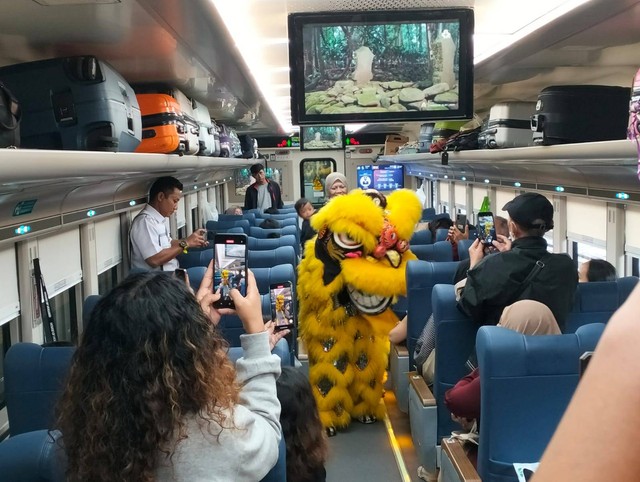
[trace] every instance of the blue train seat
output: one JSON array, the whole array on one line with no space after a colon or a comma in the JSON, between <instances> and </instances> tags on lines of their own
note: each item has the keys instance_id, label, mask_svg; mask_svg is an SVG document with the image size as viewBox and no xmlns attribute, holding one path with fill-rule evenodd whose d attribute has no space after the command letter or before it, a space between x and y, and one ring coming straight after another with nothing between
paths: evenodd
<instances>
[{"instance_id":1,"label":"blue train seat","mask_svg":"<svg viewBox=\"0 0 640 482\"><path fill-rule=\"evenodd\" d=\"M295 290L295 270L292 264L282 264L271 267L256 268L252 269L257 283L259 292L262 294L268 294L270 285L272 284L290 281Z\"/></svg>"},{"instance_id":2,"label":"blue train seat","mask_svg":"<svg viewBox=\"0 0 640 482\"><path fill-rule=\"evenodd\" d=\"M453 261L453 252L451 243L447 241L438 241L432 244L419 245L411 246L412 252L417 256L419 260L442 262Z\"/></svg>"},{"instance_id":3,"label":"blue train seat","mask_svg":"<svg viewBox=\"0 0 640 482\"><path fill-rule=\"evenodd\" d=\"M620 278L614 281L596 282L578 283L572 311L569 315L565 324L564 333L573 333L581 326L591 323L607 323L610 318L613 314L625 301L638 282L638 277L629 276Z\"/></svg>"},{"instance_id":4,"label":"blue train seat","mask_svg":"<svg viewBox=\"0 0 640 482\"><path fill-rule=\"evenodd\" d=\"M187 269L187 273L189 278L189 282L192 289L196 292L199 288L207 268L206 266L195 266Z\"/></svg>"},{"instance_id":5,"label":"blue train seat","mask_svg":"<svg viewBox=\"0 0 640 482\"><path fill-rule=\"evenodd\" d=\"M210 249L204 250L200 252L199 261L197 265L199 267L208 267L209 264L212 260L214 256L213 246Z\"/></svg>"},{"instance_id":6,"label":"blue train seat","mask_svg":"<svg viewBox=\"0 0 640 482\"><path fill-rule=\"evenodd\" d=\"M410 244L411 248L412 248L418 245L428 245L433 243L432 235L431 231L427 230L422 230L414 233L410 240Z\"/></svg>"},{"instance_id":7,"label":"blue train seat","mask_svg":"<svg viewBox=\"0 0 640 482\"><path fill-rule=\"evenodd\" d=\"M263 239L268 238L268 234L275 233L282 235L280 236L290 235L294 235L297 239L299 235L297 226L293 225L294 226L287 226L277 229L265 229L258 227L251 227L248 232L249 236Z\"/></svg>"},{"instance_id":8,"label":"blue train seat","mask_svg":"<svg viewBox=\"0 0 640 482\"><path fill-rule=\"evenodd\" d=\"M473 243L476 239L470 237L470 239L463 239L457 242L458 250L458 256L460 261L469 259L469 248Z\"/></svg>"},{"instance_id":9,"label":"blue train seat","mask_svg":"<svg viewBox=\"0 0 640 482\"><path fill-rule=\"evenodd\" d=\"M410 261L407 265L406 275L408 304L407 309L407 347L409 351L410 367L414 368L413 354L418 339L429 317L432 313L431 296L433 287L439 283L452 283L459 262L451 262Z\"/></svg>"},{"instance_id":10,"label":"blue train seat","mask_svg":"<svg viewBox=\"0 0 640 482\"><path fill-rule=\"evenodd\" d=\"M300 244L295 236L291 235L284 235L279 238L269 239L250 237L248 239L248 250L272 250L282 246L292 246L296 252L296 256L300 256Z\"/></svg>"},{"instance_id":11,"label":"blue train seat","mask_svg":"<svg viewBox=\"0 0 640 482\"><path fill-rule=\"evenodd\" d=\"M256 215L253 213L244 213L241 215L235 215L219 214L217 222L235 222L243 220L248 220L251 226L256 226Z\"/></svg>"},{"instance_id":12,"label":"blue train seat","mask_svg":"<svg viewBox=\"0 0 640 482\"><path fill-rule=\"evenodd\" d=\"M579 380L579 357L585 352L594 350L604 329L604 324L595 323L581 327L575 333L557 336L526 336L504 328L489 326L481 327L477 336L477 349L481 380L481 424L478 457L478 472L483 480L502 482L518 482L512 463L517 462L525 463L539 461L559 422L574 392Z\"/></svg>"},{"instance_id":13,"label":"blue train seat","mask_svg":"<svg viewBox=\"0 0 640 482\"><path fill-rule=\"evenodd\" d=\"M57 440L60 436L60 432L46 429L40 429L12 436L0 443L0 472L3 480L14 482L66 482L65 469L65 457Z\"/></svg>"},{"instance_id":14,"label":"blue train seat","mask_svg":"<svg viewBox=\"0 0 640 482\"><path fill-rule=\"evenodd\" d=\"M248 250L248 266L250 269L259 268L272 267L281 264L290 264L295 267L297 264L297 259L294 248L291 246L280 246L273 250Z\"/></svg>"},{"instance_id":15,"label":"blue train seat","mask_svg":"<svg viewBox=\"0 0 640 482\"><path fill-rule=\"evenodd\" d=\"M49 429L53 427L54 408L62 391L75 348L71 346L53 346L45 347L32 343L14 343L7 352L4 360L5 390L5 396L11 436L42 429Z\"/></svg>"},{"instance_id":16,"label":"blue train seat","mask_svg":"<svg viewBox=\"0 0 640 482\"><path fill-rule=\"evenodd\" d=\"M218 217L217 222L232 222L239 221L245 219L243 215L235 215L223 214L219 214Z\"/></svg>"},{"instance_id":17,"label":"blue train seat","mask_svg":"<svg viewBox=\"0 0 640 482\"><path fill-rule=\"evenodd\" d=\"M230 228L241 227L244 233L248 235L250 227L250 222L245 219L234 221L207 221L206 226L206 230L218 233L223 232Z\"/></svg>"},{"instance_id":18,"label":"blue train seat","mask_svg":"<svg viewBox=\"0 0 640 482\"><path fill-rule=\"evenodd\" d=\"M448 235L448 229L441 228L436 230L436 233L435 242L444 241L445 241Z\"/></svg>"},{"instance_id":19,"label":"blue train seat","mask_svg":"<svg viewBox=\"0 0 640 482\"><path fill-rule=\"evenodd\" d=\"M422 210L421 221L431 221L436 215L436 213L435 208L431 207Z\"/></svg>"},{"instance_id":20,"label":"blue train seat","mask_svg":"<svg viewBox=\"0 0 640 482\"><path fill-rule=\"evenodd\" d=\"M178 255L177 259L181 268L187 269L196 266L201 266L200 261L201 253L206 250L195 250L189 249L187 253L182 253ZM211 248L206 249L211 251Z\"/></svg>"},{"instance_id":21,"label":"blue train seat","mask_svg":"<svg viewBox=\"0 0 640 482\"><path fill-rule=\"evenodd\" d=\"M83 302L82 315L83 324L83 328L86 329L90 320L91 313L100 299L103 298L99 295L88 295Z\"/></svg>"},{"instance_id":22,"label":"blue train seat","mask_svg":"<svg viewBox=\"0 0 640 482\"><path fill-rule=\"evenodd\" d=\"M430 391L421 375L414 372L409 373L411 385L409 392L409 411L412 436L421 465L430 473L435 473L438 463L439 443L442 438L459 428L450 418L450 413L444 403L444 394L447 389L452 387L458 380L468 373L466 362L474 346L477 325L457 308L453 285L436 284L432 289L432 301L434 320L436 324L436 340L435 377L432 391Z\"/></svg>"},{"instance_id":23,"label":"blue train seat","mask_svg":"<svg viewBox=\"0 0 640 482\"><path fill-rule=\"evenodd\" d=\"M293 213L289 213L273 214L263 213L259 215L263 219L273 219L279 221L294 219L297 219L297 213L294 211Z\"/></svg>"}]
</instances>

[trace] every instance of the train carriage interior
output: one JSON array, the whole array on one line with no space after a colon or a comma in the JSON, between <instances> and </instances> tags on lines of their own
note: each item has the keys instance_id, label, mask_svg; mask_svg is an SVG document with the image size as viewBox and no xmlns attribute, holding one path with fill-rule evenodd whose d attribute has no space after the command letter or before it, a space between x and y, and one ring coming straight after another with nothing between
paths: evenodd
<instances>
[{"instance_id":1,"label":"train carriage interior","mask_svg":"<svg viewBox=\"0 0 640 482\"><path fill-rule=\"evenodd\" d=\"M403 187L416 193L424 213L410 244L418 258L406 267L407 294L393 308L399 319L408 316L406 341L391 344L382 400L385 416L372 425L355 422L328 439L327 481L430 481L468 481L519 481L514 463L538 463L578 383L578 357L595 349L604 325L633 291L640 272L640 203L638 121L628 110L636 113L640 84L631 89L640 64L640 0L387 0L0 0L0 270L0 474L16 453L29 454L13 438L52 427L52 412L75 347L80 341L93 305L132 272L129 233L133 219L144 208L151 183L160 176L173 176L184 184L177 210L168 218L167 235L182 240L202 228L214 233L247 234L248 266L256 271L265 317L270 312L269 285L289 282L295 289L301 255L300 222L293 204L304 196L318 210L327 202L324 181L331 172L343 173L349 188L374 188L387 194ZM508 219L505 204L527 191L544 195L554 205L553 228L544 235L550 253L568 253L577 269L591 259L607 260L617 271L617 280L579 284L561 342L537 347L528 360L501 371L497 363L525 356L516 349L525 339L475 325L456 306L452 275L469 254L469 240L452 250L446 231L424 230L429 221L462 216L473 226L483 210ZM364 40L364 19L427 18L430 11L473 10L472 34L452 58L451 76L469 84L443 88L434 95L449 95L442 113L469 94L468 114L439 118L425 89L438 88L446 72L429 79L429 85L390 78L399 68L410 71L407 52L432 69L446 68L446 42L463 44L463 32L425 27L427 58L421 59L423 37L398 36L380 51L381 34ZM528 113L506 126L525 133L525 143L460 150L453 146L428 152L436 129L472 121L480 141L491 125L495 106L525 105ZM465 363L472 352L491 376L481 380L483 401L480 448L470 446L444 403L445 392L467 373ZM541 131L553 122L542 113L552 91L571 91L580 115L568 120L579 141L548 140ZM274 215L245 205L247 191L255 180L249 168L262 162L267 177L279 185L284 206ZM332 40L320 33L303 41L292 36L291 14L356 19ZM427 385L412 352L430 315L433 320L436 351L434 383ZM177 257L196 286L213 254L209 246ZM309 355L296 327L289 336L285 360L309 375ZM16 350L54 341L67 346L51 359ZM234 348L244 330L237 316L227 316L219 325ZM597 85L616 90L622 114L613 120ZM103 84L100 109L82 98L81 86ZM485 399L508 407L511 426L484 406ZM362 80L370 90L335 94L337 82L353 87ZM90 121L98 111L121 116L121 122ZM311 96L339 99L330 106L305 104ZM349 49L346 61L328 47L342 43ZM563 349L556 364L548 367L543 358ZM270 217L281 227L272 231L258 226ZM511 427L536 421L539 432ZM556 387L557 397L544 397L545 384ZM614 124L623 126L611 138L604 134ZM227 213L233 206L245 207L241 215ZM383 41L398 22L390 19ZM385 68L370 52L388 61ZM395 90L381 101L381 91ZM518 392L511 401L509 387Z\"/></svg>"}]
</instances>

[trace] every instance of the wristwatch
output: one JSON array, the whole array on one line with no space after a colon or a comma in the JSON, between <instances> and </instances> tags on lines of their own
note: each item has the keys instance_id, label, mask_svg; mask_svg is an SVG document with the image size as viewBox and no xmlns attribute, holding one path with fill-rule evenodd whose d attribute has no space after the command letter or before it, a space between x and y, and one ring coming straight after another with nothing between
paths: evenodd
<instances>
[{"instance_id":1,"label":"wristwatch","mask_svg":"<svg viewBox=\"0 0 640 482\"><path fill-rule=\"evenodd\" d=\"M188 244L186 240L180 240L179 243L179 247L182 248L184 254L187 254L188 252Z\"/></svg>"}]
</instances>

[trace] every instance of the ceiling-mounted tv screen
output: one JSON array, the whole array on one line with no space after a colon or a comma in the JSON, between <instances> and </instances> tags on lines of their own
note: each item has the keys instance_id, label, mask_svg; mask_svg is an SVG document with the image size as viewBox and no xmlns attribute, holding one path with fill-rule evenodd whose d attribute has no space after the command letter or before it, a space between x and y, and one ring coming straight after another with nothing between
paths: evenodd
<instances>
[{"instance_id":1,"label":"ceiling-mounted tv screen","mask_svg":"<svg viewBox=\"0 0 640 482\"><path fill-rule=\"evenodd\" d=\"M374 165L357 165L357 179L358 187L362 189L374 189L380 191L391 191L404 188L404 166L397 164L378 164Z\"/></svg>"},{"instance_id":2,"label":"ceiling-mounted tv screen","mask_svg":"<svg viewBox=\"0 0 640 482\"><path fill-rule=\"evenodd\" d=\"M474 23L473 11L469 9L421 9L399 11L300 13L289 15L289 43L292 116L294 125L325 123L376 122L470 118L473 113L473 50L472 39Z\"/></svg>"},{"instance_id":3,"label":"ceiling-mounted tv screen","mask_svg":"<svg viewBox=\"0 0 640 482\"><path fill-rule=\"evenodd\" d=\"M341 150L345 148L345 130L344 126L301 126L300 131L300 150Z\"/></svg>"}]
</instances>

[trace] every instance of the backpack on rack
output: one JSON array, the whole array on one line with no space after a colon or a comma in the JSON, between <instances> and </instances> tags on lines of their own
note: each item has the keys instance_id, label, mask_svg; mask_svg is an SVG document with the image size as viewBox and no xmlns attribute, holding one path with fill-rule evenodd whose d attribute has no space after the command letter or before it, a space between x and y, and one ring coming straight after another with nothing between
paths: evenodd
<instances>
[{"instance_id":1,"label":"backpack on rack","mask_svg":"<svg viewBox=\"0 0 640 482\"><path fill-rule=\"evenodd\" d=\"M239 137L242 153L242 157L248 159L256 157L256 152L254 148L255 146L254 140L251 136L244 134L246 135L240 135Z\"/></svg>"},{"instance_id":2,"label":"backpack on rack","mask_svg":"<svg viewBox=\"0 0 640 482\"><path fill-rule=\"evenodd\" d=\"M0 81L0 147L20 147L20 131L19 127L21 115L20 107L18 101L4 84Z\"/></svg>"},{"instance_id":3,"label":"backpack on rack","mask_svg":"<svg viewBox=\"0 0 640 482\"><path fill-rule=\"evenodd\" d=\"M629 104L629 117L627 131L627 138L635 143L637 148L639 161L637 174L640 181L640 68L636 73L632 82L631 93L631 98Z\"/></svg>"}]
</instances>

